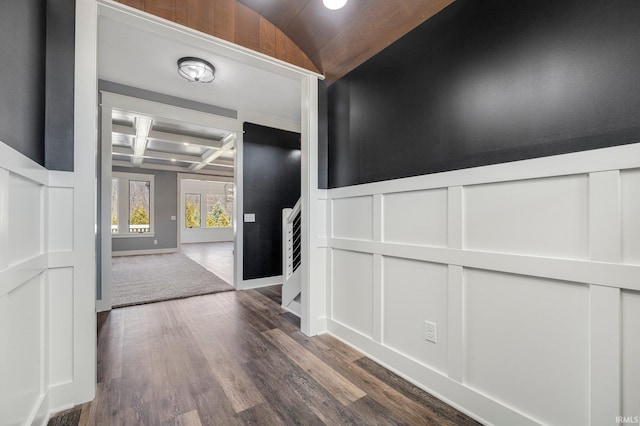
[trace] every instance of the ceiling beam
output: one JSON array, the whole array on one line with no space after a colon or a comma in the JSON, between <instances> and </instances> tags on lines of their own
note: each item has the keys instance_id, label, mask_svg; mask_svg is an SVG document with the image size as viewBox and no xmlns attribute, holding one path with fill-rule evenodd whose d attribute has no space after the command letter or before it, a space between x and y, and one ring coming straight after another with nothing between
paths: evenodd
<instances>
[{"instance_id":1,"label":"ceiling beam","mask_svg":"<svg viewBox=\"0 0 640 426\"><path fill-rule=\"evenodd\" d=\"M193 163L199 163L202 161L200 156L188 155L174 153L170 153L146 149L144 157L150 159L156 158L158 159L179 161ZM129 147L113 146L112 149L113 154L133 156L133 149ZM232 161L218 159L214 162L210 163L210 165L232 168L234 167L234 162Z\"/></svg>"},{"instance_id":2,"label":"ceiling beam","mask_svg":"<svg viewBox=\"0 0 640 426\"><path fill-rule=\"evenodd\" d=\"M186 145L194 145L209 148L220 148L223 144L221 140L218 140L177 134L159 131L150 131L149 138L152 139L167 142Z\"/></svg>"},{"instance_id":3,"label":"ceiling beam","mask_svg":"<svg viewBox=\"0 0 640 426\"><path fill-rule=\"evenodd\" d=\"M188 172L188 168L184 167L168 165L148 164L143 164L139 167L144 169L159 170L163 170L174 171L184 173ZM199 174L214 176L217 176L224 179L228 179L231 183L233 180L234 173L232 172L209 170L204 169L197 172ZM121 167L127 167L132 168L133 166L129 161L123 161L116 160L112 162L112 166Z\"/></svg>"},{"instance_id":4,"label":"ceiling beam","mask_svg":"<svg viewBox=\"0 0 640 426\"><path fill-rule=\"evenodd\" d=\"M210 164L215 160L226 152L234 148L235 144L235 134L231 133L222 140L223 145L217 150L210 150L204 153L201 158L201 162L197 164L193 164L189 167L189 171L193 172L201 169Z\"/></svg>"},{"instance_id":5,"label":"ceiling beam","mask_svg":"<svg viewBox=\"0 0 640 426\"><path fill-rule=\"evenodd\" d=\"M152 124L152 120L146 117L136 117L135 122L136 129L136 133L133 146L133 156L131 160L133 165L138 167L142 164L147 144L147 140Z\"/></svg>"},{"instance_id":6,"label":"ceiling beam","mask_svg":"<svg viewBox=\"0 0 640 426\"><path fill-rule=\"evenodd\" d=\"M113 125L112 123L112 133L116 133L127 136L134 136L136 135L135 128L133 127L123 125L114 123Z\"/></svg>"},{"instance_id":7,"label":"ceiling beam","mask_svg":"<svg viewBox=\"0 0 640 426\"><path fill-rule=\"evenodd\" d=\"M149 130L148 139L151 139L166 142L185 145L191 145L200 146L206 148L221 148L223 144L221 140L204 138L154 130ZM112 132L126 136L132 137L136 137L136 129L129 126L118 124L112 124Z\"/></svg>"}]
</instances>

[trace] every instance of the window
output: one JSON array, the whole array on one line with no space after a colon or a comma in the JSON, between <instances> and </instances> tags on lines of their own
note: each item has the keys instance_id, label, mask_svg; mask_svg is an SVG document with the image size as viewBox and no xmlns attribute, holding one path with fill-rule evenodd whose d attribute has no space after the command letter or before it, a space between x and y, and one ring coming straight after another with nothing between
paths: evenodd
<instances>
[{"instance_id":1,"label":"window","mask_svg":"<svg viewBox=\"0 0 640 426\"><path fill-rule=\"evenodd\" d=\"M207 206L206 228L220 228L229 227L232 225L233 209L233 202L228 202L226 195L206 194Z\"/></svg>"},{"instance_id":2,"label":"window","mask_svg":"<svg viewBox=\"0 0 640 426\"><path fill-rule=\"evenodd\" d=\"M118 178L112 178L112 182L111 205L111 234L117 234L119 230L118 227L118 191L119 187L118 182Z\"/></svg>"},{"instance_id":3,"label":"window","mask_svg":"<svg viewBox=\"0 0 640 426\"><path fill-rule=\"evenodd\" d=\"M127 237L141 236L148 237L153 236L153 213L154 175L114 172L112 181L111 214L111 231L114 236Z\"/></svg>"},{"instance_id":4,"label":"window","mask_svg":"<svg viewBox=\"0 0 640 426\"><path fill-rule=\"evenodd\" d=\"M201 198L200 194L187 193L185 196L185 228L199 228L201 225L201 201L200 203Z\"/></svg>"},{"instance_id":5,"label":"window","mask_svg":"<svg viewBox=\"0 0 640 426\"><path fill-rule=\"evenodd\" d=\"M184 179L182 185L183 190L182 195L181 207L184 214L184 229L196 229L233 228L234 187L232 183L228 183L213 181L205 181Z\"/></svg>"}]
</instances>

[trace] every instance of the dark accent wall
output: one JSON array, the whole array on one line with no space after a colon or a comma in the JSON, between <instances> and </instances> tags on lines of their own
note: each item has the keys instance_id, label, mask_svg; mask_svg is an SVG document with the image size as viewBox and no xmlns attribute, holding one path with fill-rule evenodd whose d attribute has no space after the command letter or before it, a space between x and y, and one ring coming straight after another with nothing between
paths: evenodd
<instances>
[{"instance_id":1,"label":"dark accent wall","mask_svg":"<svg viewBox=\"0 0 640 426\"><path fill-rule=\"evenodd\" d=\"M328 88L325 82L321 80L318 80L318 187L322 189L328 189Z\"/></svg>"},{"instance_id":2,"label":"dark accent wall","mask_svg":"<svg viewBox=\"0 0 640 426\"><path fill-rule=\"evenodd\" d=\"M243 276L244 280L282 275L282 208L292 208L300 197L301 179L300 134L266 127L244 122L243 153L243 205L244 213L255 213L255 223L243 223Z\"/></svg>"},{"instance_id":3,"label":"dark accent wall","mask_svg":"<svg viewBox=\"0 0 640 426\"><path fill-rule=\"evenodd\" d=\"M27 0L17 1L3 0L0 7L0 106L0 140L48 169L73 171L74 73L75 35L75 0Z\"/></svg>"},{"instance_id":4,"label":"dark accent wall","mask_svg":"<svg viewBox=\"0 0 640 426\"><path fill-rule=\"evenodd\" d=\"M74 171L74 91L75 47L75 0L46 0L46 66L45 73L46 79L45 102L45 167L52 170Z\"/></svg>"},{"instance_id":5,"label":"dark accent wall","mask_svg":"<svg viewBox=\"0 0 640 426\"><path fill-rule=\"evenodd\" d=\"M458 0L441 12L329 87L329 187L337 187L632 143L640 142L640 3L636 0L561 0L552 2L493 0Z\"/></svg>"},{"instance_id":6,"label":"dark accent wall","mask_svg":"<svg viewBox=\"0 0 640 426\"><path fill-rule=\"evenodd\" d=\"M44 165L44 97L45 83L44 79L45 59L45 3L40 0L25 0L15 1L3 0L0 8L0 141L39 163Z\"/></svg>"},{"instance_id":7,"label":"dark accent wall","mask_svg":"<svg viewBox=\"0 0 640 426\"><path fill-rule=\"evenodd\" d=\"M178 247L177 238L177 220L171 220L171 216L178 216L177 191L177 172L146 169L140 169L125 167L113 167L113 172L135 173L150 174L154 175L154 237L146 237L112 238L112 252L136 250L170 249ZM157 245L152 242L155 240L159 241Z\"/></svg>"}]
</instances>

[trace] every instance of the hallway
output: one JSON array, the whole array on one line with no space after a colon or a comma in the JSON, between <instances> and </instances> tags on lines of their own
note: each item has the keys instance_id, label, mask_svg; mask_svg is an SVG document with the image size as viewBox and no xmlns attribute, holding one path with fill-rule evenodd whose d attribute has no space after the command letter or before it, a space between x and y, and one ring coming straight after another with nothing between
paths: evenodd
<instances>
[{"instance_id":1,"label":"hallway","mask_svg":"<svg viewBox=\"0 0 640 426\"><path fill-rule=\"evenodd\" d=\"M223 293L113 310L102 324L98 336L98 382L96 399L82 407L80 425L109 424L185 425L276 424L408 424L469 425L478 423L400 378L328 335L308 339L299 330L298 319L279 307L280 288L275 286L257 290Z\"/></svg>"}]
</instances>

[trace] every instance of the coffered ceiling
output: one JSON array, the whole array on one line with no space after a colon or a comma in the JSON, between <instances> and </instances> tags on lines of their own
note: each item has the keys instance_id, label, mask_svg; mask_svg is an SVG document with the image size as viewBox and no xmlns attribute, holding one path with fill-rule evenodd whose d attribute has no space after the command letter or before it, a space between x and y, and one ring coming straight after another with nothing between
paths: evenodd
<instances>
[{"instance_id":1,"label":"coffered ceiling","mask_svg":"<svg viewBox=\"0 0 640 426\"><path fill-rule=\"evenodd\" d=\"M112 162L114 166L171 170L186 173L196 173L231 178L234 174L235 144L235 133L227 131L174 120L151 117L117 109L112 111Z\"/></svg>"}]
</instances>

